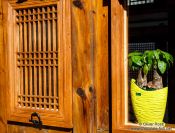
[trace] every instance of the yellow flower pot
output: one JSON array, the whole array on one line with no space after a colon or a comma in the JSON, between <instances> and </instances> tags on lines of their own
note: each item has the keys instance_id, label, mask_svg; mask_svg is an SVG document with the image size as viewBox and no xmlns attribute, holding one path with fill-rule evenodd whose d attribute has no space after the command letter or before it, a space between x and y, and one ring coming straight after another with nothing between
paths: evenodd
<instances>
[{"instance_id":1,"label":"yellow flower pot","mask_svg":"<svg viewBox=\"0 0 175 133\"><path fill-rule=\"evenodd\" d=\"M131 81L131 95L132 103L135 114L138 121L138 123L163 123L164 114L165 114L166 103L167 101L168 87L165 87L165 88L153 91L147 91L140 88L136 85L135 81L137 80L133 79Z\"/></svg>"}]
</instances>

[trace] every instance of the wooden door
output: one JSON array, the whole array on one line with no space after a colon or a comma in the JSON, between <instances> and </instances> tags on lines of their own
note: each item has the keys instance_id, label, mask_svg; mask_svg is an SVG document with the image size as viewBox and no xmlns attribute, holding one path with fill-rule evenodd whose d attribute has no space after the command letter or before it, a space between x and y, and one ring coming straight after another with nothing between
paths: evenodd
<instances>
[{"instance_id":1,"label":"wooden door","mask_svg":"<svg viewBox=\"0 0 175 133\"><path fill-rule=\"evenodd\" d=\"M1 0L1 9L0 13L1 17L0 24L0 32L1 36L0 40L1 44L0 53L1 75L0 73L1 83L1 107L0 111L1 119L2 133L19 133L28 132L32 133L59 132L71 132L73 127L72 120L72 77L71 54L71 38L70 5L70 1L66 0L48 0L44 1L38 0L19 1L13 0ZM61 128L61 131L45 130L40 130L24 126L33 126L31 119L38 120L40 116L40 120L43 126L39 125L39 127L47 128L47 126Z\"/></svg>"},{"instance_id":2,"label":"wooden door","mask_svg":"<svg viewBox=\"0 0 175 133\"><path fill-rule=\"evenodd\" d=\"M116 0L111 0L111 47L112 67L112 72L111 76L112 82L111 80L112 88L112 132L115 133L136 133L134 132L141 133L150 133L155 132L153 133L168 132L174 132L173 127L174 129L174 125L167 125L162 130L147 128L140 127L139 124L129 122L128 117L128 66L127 60L128 52L128 22L127 5L126 1Z\"/></svg>"},{"instance_id":3,"label":"wooden door","mask_svg":"<svg viewBox=\"0 0 175 133\"><path fill-rule=\"evenodd\" d=\"M108 132L110 127L109 122L109 108L108 63L108 2L104 0L37 0L0 0L0 132L5 133L64 133L68 132L83 133ZM32 112L38 112L44 125L42 130L34 128L29 120ZM72 101L72 94L73 96L73 104ZM53 88L51 90L47 88Z\"/></svg>"}]
</instances>

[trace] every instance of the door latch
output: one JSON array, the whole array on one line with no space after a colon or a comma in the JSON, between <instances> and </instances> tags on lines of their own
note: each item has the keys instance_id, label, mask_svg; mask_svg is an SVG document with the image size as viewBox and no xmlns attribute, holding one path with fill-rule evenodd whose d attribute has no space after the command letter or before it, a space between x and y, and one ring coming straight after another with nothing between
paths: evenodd
<instances>
[{"instance_id":1,"label":"door latch","mask_svg":"<svg viewBox=\"0 0 175 133\"><path fill-rule=\"evenodd\" d=\"M35 112L31 114L31 120L30 118L29 122L32 122L35 128L39 128L40 131L42 128L42 122L39 114ZM37 118L37 119L36 120L36 118Z\"/></svg>"}]
</instances>

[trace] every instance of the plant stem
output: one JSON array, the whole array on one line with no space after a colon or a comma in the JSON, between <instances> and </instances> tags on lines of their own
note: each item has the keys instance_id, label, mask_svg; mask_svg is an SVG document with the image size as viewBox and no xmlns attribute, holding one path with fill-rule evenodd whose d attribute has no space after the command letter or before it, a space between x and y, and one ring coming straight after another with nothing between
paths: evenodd
<instances>
[{"instance_id":1,"label":"plant stem","mask_svg":"<svg viewBox=\"0 0 175 133\"><path fill-rule=\"evenodd\" d=\"M162 76L159 75L156 69L154 69L153 76L153 86L155 89L159 89L163 88Z\"/></svg>"},{"instance_id":2,"label":"plant stem","mask_svg":"<svg viewBox=\"0 0 175 133\"><path fill-rule=\"evenodd\" d=\"M140 88L144 88L142 87L147 86L147 75L144 75L144 78L142 75L142 68L140 68L138 72L137 84Z\"/></svg>"}]
</instances>

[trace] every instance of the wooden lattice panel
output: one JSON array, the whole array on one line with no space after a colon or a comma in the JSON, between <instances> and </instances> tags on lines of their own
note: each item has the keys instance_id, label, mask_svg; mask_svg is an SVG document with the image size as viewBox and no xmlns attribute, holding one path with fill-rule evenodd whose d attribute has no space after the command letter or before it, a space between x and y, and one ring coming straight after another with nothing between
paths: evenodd
<instances>
[{"instance_id":1,"label":"wooden lattice panel","mask_svg":"<svg viewBox=\"0 0 175 133\"><path fill-rule=\"evenodd\" d=\"M52 5L50 6L40 7L24 9L20 9L16 10L16 16L17 32L19 36L18 48L17 57L17 63L19 78L19 85L18 103L19 107L23 107L38 108L53 110L58 111L58 98L59 100L58 93L58 49L57 32L58 34L57 27L57 5Z\"/></svg>"},{"instance_id":2,"label":"wooden lattice panel","mask_svg":"<svg viewBox=\"0 0 175 133\"><path fill-rule=\"evenodd\" d=\"M37 112L40 116L44 124L53 126L66 127L72 127L72 80L71 57L71 31L70 24L71 26L70 17L70 1L64 0L55 0L51 2L49 1L44 2L42 1L34 1L30 0L20 4L16 3L10 1L8 9L8 17L10 21L8 21L7 33L9 50L8 49L9 63L9 94L11 95L10 100L10 111L9 120L20 122L25 122L30 123L29 118L30 120L32 112Z\"/></svg>"}]
</instances>

